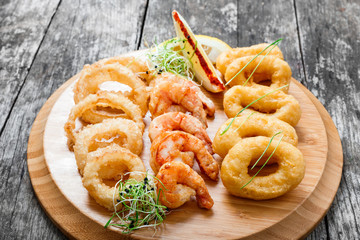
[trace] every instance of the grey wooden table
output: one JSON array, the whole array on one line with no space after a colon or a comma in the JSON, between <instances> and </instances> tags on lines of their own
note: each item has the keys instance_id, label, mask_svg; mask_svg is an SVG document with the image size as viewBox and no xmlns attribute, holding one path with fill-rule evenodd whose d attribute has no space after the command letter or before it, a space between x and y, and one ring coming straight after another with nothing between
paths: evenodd
<instances>
[{"instance_id":1,"label":"grey wooden table","mask_svg":"<svg viewBox=\"0 0 360 240\"><path fill-rule=\"evenodd\" d=\"M274 41L280 37L284 38L280 46L293 71L293 76L304 84L324 105L331 115L339 131L344 150L344 168L341 184L333 204L326 216L313 232L309 235L308 239L360 239L360 137L360 80L360 1L300 0L278 0L270 1L252 0L236 1L212 0L184 1L146 0L132 1L124 0L98 1L56 0L50 1L30 0L1 0L0 9L0 190L0 236L4 239L61 239L66 238L50 220L42 209L33 191L29 177L26 161L27 141L31 126L41 107L52 93L69 78L81 70L82 66L102 58L112 56L142 48L144 41L163 40L175 36L170 15L172 9L177 9L188 21L195 33L210 35L224 40L234 47Z\"/></svg>"}]
</instances>

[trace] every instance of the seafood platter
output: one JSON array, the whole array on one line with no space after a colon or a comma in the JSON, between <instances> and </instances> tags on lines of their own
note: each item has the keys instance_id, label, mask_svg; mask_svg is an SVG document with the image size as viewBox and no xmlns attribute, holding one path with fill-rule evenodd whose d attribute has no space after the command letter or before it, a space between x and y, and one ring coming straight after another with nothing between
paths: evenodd
<instances>
[{"instance_id":1,"label":"seafood platter","mask_svg":"<svg viewBox=\"0 0 360 240\"><path fill-rule=\"evenodd\" d=\"M183 17L174 10L172 14L176 37L142 50L108 58L89 64L57 90L44 106L34 123L29 140L28 153L29 172L37 196L49 216L67 236L80 239L145 238L197 239L227 238L292 239L305 237L325 215L334 197L340 180L342 163L341 146L336 129L326 111L313 95L292 76L292 71L281 50L281 44L286 44L286 39L279 39L273 42L232 48L220 39L193 33Z\"/></svg>"}]
</instances>

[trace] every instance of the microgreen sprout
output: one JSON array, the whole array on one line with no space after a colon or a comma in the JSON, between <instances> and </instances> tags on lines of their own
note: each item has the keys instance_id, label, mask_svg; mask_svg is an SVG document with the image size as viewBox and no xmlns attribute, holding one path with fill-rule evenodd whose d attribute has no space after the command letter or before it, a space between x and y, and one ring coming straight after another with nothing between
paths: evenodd
<instances>
[{"instance_id":1,"label":"microgreen sprout","mask_svg":"<svg viewBox=\"0 0 360 240\"><path fill-rule=\"evenodd\" d=\"M253 104L267 96L279 90L281 90L281 89L286 87L290 85L287 85L289 84L285 85L281 87L277 88L272 91L271 91L264 95L253 101L238 112L229 124L220 135L222 135L226 133L229 129L232 124L237 116L242 113L242 112Z\"/></svg>"},{"instance_id":2,"label":"microgreen sprout","mask_svg":"<svg viewBox=\"0 0 360 240\"><path fill-rule=\"evenodd\" d=\"M260 52L256 55L238 72L224 85L226 86L242 72L248 65L260 55L266 50L270 47L273 46L264 56L254 69L250 76L248 78L243 85L244 87L248 81L252 76L257 69L258 67L266 56L270 53L273 49L274 48L284 39L281 38L277 40L270 44Z\"/></svg>"},{"instance_id":3,"label":"microgreen sprout","mask_svg":"<svg viewBox=\"0 0 360 240\"><path fill-rule=\"evenodd\" d=\"M160 74L163 72L169 72L180 75L189 79L193 80L194 76L191 70L192 64L189 58L185 54L183 55L182 53L185 47L177 49L176 50L175 46L180 46L179 42L187 43L186 39L173 38L173 39L167 41L161 44L155 44L150 50L147 54L147 56L152 63L154 67L149 70L155 74Z\"/></svg>"},{"instance_id":4,"label":"microgreen sprout","mask_svg":"<svg viewBox=\"0 0 360 240\"><path fill-rule=\"evenodd\" d=\"M270 155L261 167L247 183L240 188L241 189L245 188L248 184L252 182L252 181L265 166L267 163L271 158L277 149L280 143L281 142L284 135L282 135L278 142L278 143ZM267 146L262 154L252 167L251 169L253 169L263 156L265 154L272 142L275 137L276 136L283 132L278 132L271 138Z\"/></svg>"},{"instance_id":5,"label":"microgreen sprout","mask_svg":"<svg viewBox=\"0 0 360 240\"><path fill-rule=\"evenodd\" d=\"M147 227L151 227L155 228L163 222L167 213L167 207L162 205L159 201L159 197L161 189L157 189L155 179L162 184L160 180L147 173L143 181L138 181L134 179L129 179L125 181L120 180L116 184L113 198L113 202L115 211L104 227L113 226L120 227L126 235L134 230Z\"/></svg>"}]
</instances>

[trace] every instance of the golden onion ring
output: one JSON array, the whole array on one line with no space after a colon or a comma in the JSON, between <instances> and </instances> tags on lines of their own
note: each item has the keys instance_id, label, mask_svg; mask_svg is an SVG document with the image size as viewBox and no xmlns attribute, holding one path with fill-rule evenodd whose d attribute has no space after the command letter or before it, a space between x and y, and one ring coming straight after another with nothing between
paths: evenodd
<instances>
[{"instance_id":1,"label":"golden onion ring","mask_svg":"<svg viewBox=\"0 0 360 240\"><path fill-rule=\"evenodd\" d=\"M300 119L301 115L301 111L299 103L292 95L288 95L281 91L277 91L270 94L254 103L248 108L243 111L243 114L247 115L248 114L255 111L260 113L275 117L290 124L290 125L295 126ZM224 96L224 100L223 104L226 115L230 118L235 117L237 113L241 111L242 109L255 100L273 91L274 90L266 86L248 87L238 85L233 87L226 92Z\"/></svg>"},{"instance_id":2,"label":"golden onion ring","mask_svg":"<svg viewBox=\"0 0 360 240\"><path fill-rule=\"evenodd\" d=\"M270 45L266 43L262 43L260 44L255 45L248 47L234 48L228 51L221 53L218 57L216 61L216 66L219 71L224 75L228 66L229 65L236 59L242 57L253 55L257 55L267 47ZM283 59L283 55L280 49L276 45L270 52L270 48L264 51L261 55L265 55L269 52L268 56L274 56L278 58Z\"/></svg>"},{"instance_id":3,"label":"golden onion ring","mask_svg":"<svg viewBox=\"0 0 360 240\"><path fill-rule=\"evenodd\" d=\"M146 170L143 162L138 156L132 153L127 149L119 147L116 143L104 148L100 148L93 152L89 153L86 165L84 169L84 173L82 181L84 186L97 203L106 208L112 211L114 210L114 200L116 204L116 200L117 194L114 195L115 188L109 186L104 183L103 179L117 178L119 174L124 174L130 171L129 178L141 181L146 177ZM106 173L106 178L103 175L104 170Z\"/></svg>"},{"instance_id":4,"label":"golden onion ring","mask_svg":"<svg viewBox=\"0 0 360 240\"><path fill-rule=\"evenodd\" d=\"M236 59L227 67L225 75L225 81L229 83L230 86L241 85L245 84L245 82L247 86L259 85L259 83L265 80L270 80L270 87L275 89L289 84L291 79L292 74L291 69L287 62L281 59L274 56L266 56L263 60L263 57L258 57L251 61L254 56L247 56ZM288 92L289 86L282 88L282 91L286 93ZM253 75L247 83L248 76L257 68ZM243 70L233 79L232 78L245 66L247 67ZM261 64L257 67L260 62L261 60Z\"/></svg>"},{"instance_id":5,"label":"golden onion ring","mask_svg":"<svg viewBox=\"0 0 360 240\"><path fill-rule=\"evenodd\" d=\"M136 57L128 55L122 55L124 56L119 56L103 59L93 64L95 65L99 65L103 66L104 65L118 63L128 68L139 77L148 83L154 78L154 74L151 74L150 70L148 65L149 65L145 57L141 56Z\"/></svg>"},{"instance_id":6,"label":"golden onion ring","mask_svg":"<svg viewBox=\"0 0 360 240\"><path fill-rule=\"evenodd\" d=\"M101 64L85 65L83 69L80 74L80 76L74 87L74 100L76 104L90 94L94 94L100 91L100 85L105 82L118 82L122 84L128 85L132 90L129 92L123 92L125 93L118 92L119 95L124 95L134 102L135 104L139 106L143 117L147 111L147 107L148 99L149 95L146 89L146 85L129 69L118 63L102 65ZM94 123L94 115L98 118L102 118L102 120L105 118L104 113L95 109L92 109L83 114L82 119L89 123Z\"/></svg>"},{"instance_id":7,"label":"golden onion ring","mask_svg":"<svg viewBox=\"0 0 360 240\"><path fill-rule=\"evenodd\" d=\"M262 200L276 198L295 188L303 179L305 172L305 164L302 153L294 146L286 142L280 142L276 150L270 160L267 164L278 163L278 168L275 172L265 176L256 176L249 184L242 188L246 184L253 178L248 172L248 167L253 165L254 161L258 159L264 151L269 143L270 137L257 137L247 138L240 141L230 150L223 161L221 169L221 178L223 183L226 188L232 195L257 200ZM264 156L256 166L262 166L265 161L273 151L278 143L275 139L270 145Z\"/></svg>"},{"instance_id":8,"label":"golden onion ring","mask_svg":"<svg viewBox=\"0 0 360 240\"><path fill-rule=\"evenodd\" d=\"M248 119L247 119L249 115L242 114L234 120L227 131L222 135L221 134L228 126L231 123L232 119L228 119L225 123L221 125L216 134L213 143L213 148L215 152L219 155L224 158L230 149L239 141L244 138L259 136L272 137L278 132L282 132L283 140L297 147L298 137L295 130L292 126L285 122L273 117L255 113Z\"/></svg>"},{"instance_id":9,"label":"golden onion ring","mask_svg":"<svg viewBox=\"0 0 360 240\"><path fill-rule=\"evenodd\" d=\"M96 150L96 149L104 147L109 145L115 143L120 146L128 149L135 154L140 155L143 147L142 134L136 123L130 120L126 119L116 118L118 119L107 119L100 123L94 125L90 125L84 128L76 137L76 141L74 147L74 151L75 157L80 174L83 175L83 171L86 164L88 153Z\"/></svg>"},{"instance_id":10,"label":"golden onion ring","mask_svg":"<svg viewBox=\"0 0 360 240\"><path fill-rule=\"evenodd\" d=\"M141 131L143 132L145 127L144 123L142 119L141 112L138 106L133 103L126 97L118 94L104 91L101 91L96 94L92 94L88 96L77 104L72 108L67 122L64 127L68 138L68 145L71 150L75 140L76 131L75 133L75 123L77 118L82 116L83 113L88 110L97 106L106 107L110 107L116 109L120 109L125 112L126 116L137 124Z\"/></svg>"}]
</instances>

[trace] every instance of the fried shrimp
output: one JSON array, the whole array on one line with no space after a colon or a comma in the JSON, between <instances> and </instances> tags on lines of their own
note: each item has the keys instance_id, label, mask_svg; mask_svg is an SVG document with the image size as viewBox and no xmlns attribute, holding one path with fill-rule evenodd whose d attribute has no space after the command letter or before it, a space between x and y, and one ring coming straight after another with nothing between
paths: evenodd
<instances>
[{"instance_id":1,"label":"fried shrimp","mask_svg":"<svg viewBox=\"0 0 360 240\"><path fill-rule=\"evenodd\" d=\"M187 111L191 112L193 116L198 118L205 126L207 126L206 117L207 115L212 116L215 111L215 106L213 102L209 99L201 92L200 88L190 81L182 77L169 73L163 73L153 81L155 81L151 92L150 97L149 109L151 113L153 118L158 116L167 112L173 111L172 106L180 105Z\"/></svg>"},{"instance_id":2,"label":"fried shrimp","mask_svg":"<svg viewBox=\"0 0 360 240\"><path fill-rule=\"evenodd\" d=\"M103 121L103 122L85 127L76 137L74 148L75 157L80 174L83 175L83 171L86 164L88 154L98 149L115 143L120 146L129 149L133 153L139 155L141 152L143 147L142 136L141 130L138 127L135 122L131 121L132 120L117 118L119 119L108 119Z\"/></svg>"},{"instance_id":3,"label":"fried shrimp","mask_svg":"<svg viewBox=\"0 0 360 240\"><path fill-rule=\"evenodd\" d=\"M270 87L275 89L286 85L290 83L291 78L292 74L291 69L287 62L281 59L274 56L258 57L251 61L254 56L245 56L247 57L236 58L232 63L228 65L225 75L225 80L231 86L247 84L247 86L259 85L263 81L270 80ZM251 73L256 69L253 76L246 82ZM282 89L286 94L289 88L288 86ZM238 74L234 79L233 77L244 67L246 68ZM260 64L257 68L257 66L260 62Z\"/></svg>"},{"instance_id":4,"label":"fried shrimp","mask_svg":"<svg viewBox=\"0 0 360 240\"><path fill-rule=\"evenodd\" d=\"M127 85L131 88L131 91L122 92L118 92L119 95L123 95L127 97L135 104L139 106L143 117L147 111L148 93L145 85L131 70L124 66L118 63L116 63L103 65L99 64L89 65L85 65L81 73L79 78L74 87L74 100L76 104L90 94L94 94L100 91L100 84L107 82L116 82ZM82 115L83 120L89 123L96 123L92 121L95 115L98 118L106 118L106 116L103 117L103 111L99 111L96 109L91 109Z\"/></svg>"},{"instance_id":5,"label":"fried shrimp","mask_svg":"<svg viewBox=\"0 0 360 240\"><path fill-rule=\"evenodd\" d=\"M116 109L120 109L124 111L124 115L118 116L112 116L113 118L120 117L125 117L130 119L136 122L141 131L143 132L145 125L141 116L141 112L138 106L133 103L126 97L118 94L104 91L101 91L95 94L88 95L85 99L81 101L72 108L67 122L64 127L64 129L67 135L69 148L72 149L72 147L75 142L75 136L77 133L75 130L76 119L84 114L84 112L97 106L106 107L110 107Z\"/></svg>"},{"instance_id":6,"label":"fried shrimp","mask_svg":"<svg viewBox=\"0 0 360 240\"><path fill-rule=\"evenodd\" d=\"M217 180L219 171L219 166L212 156L207 150L205 144L199 139L191 134L180 131L173 131L171 132L165 132L158 136L153 142L151 148L151 152L150 165L155 173L157 173L162 165L166 163L171 161L178 160L182 161L186 163L191 167L193 166L193 158L195 158L198 163L201 170L204 173L208 176L213 180Z\"/></svg>"},{"instance_id":7,"label":"fried shrimp","mask_svg":"<svg viewBox=\"0 0 360 240\"><path fill-rule=\"evenodd\" d=\"M278 141L274 140L266 151L270 138L259 136L260 137L247 138L239 141L229 152L226 156L222 164L221 171L221 178L223 183L226 188L232 195L257 200L262 200L276 198L295 188L303 179L305 172L305 162L302 154L299 149L286 142L280 142L277 148ZM276 163L278 167L276 171L266 176L257 176L253 178L249 173L248 167L253 165L258 158L262 155L266 149L265 156L261 158L257 166L262 166L267 158L271 156L267 164L271 165Z\"/></svg>"},{"instance_id":8,"label":"fried shrimp","mask_svg":"<svg viewBox=\"0 0 360 240\"><path fill-rule=\"evenodd\" d=\"M282 132L283 140L297 147L298 137L295 130L292 126L285 122L273 117L261 114L257 114L253 115L248 119L249 114L242 114L233 121L229 129L223 134L222 134L227 127L231 123L232 119L228 119L218 130L215 136L213 144L214 151L222 157L224 158L230 149L238 142L242 139L250 137L261 136L272 137L278 132Z\"/></svg>"},{"instance_id":9,"label":"fried shrimp","mask_svg":"<svg viewBox=\"0 0 360 240\"><path fill-rule=\"evenodd\" d=\"M281 91L272 92L273 89L265 86L250 87L246 87L238 85L231 88L225 93L223 105L224 105L224 110L226 114L229 118L235 117L238 112L254 101L267 94L271 92L272 93L254 103L242 112L245 114L245 115L255 111L260 114L264 114L275 117L290 124L290 125L295 126L300 119L301 115L301 111L299 103L292 95L288 95Z\"/></svg>"},{"instance_id":10,"label":"fried shrimp","mask_svg":"<svg viewBox=\"0 0 360 240\"><path fill-rule=\"evenodd\" d=\"M160 200L162 204L170 208L177 208L184 204L187 201L189 201L191 196L196 196L197 201L199 207L209 209L213 206L214 202L209 193L204 181L201 176L188 166L181 162L172 161L174 162L169 162L163 165L158 172L157 177L161 182L157 182L157 188L160 189Z\"/></svg>"},{"instance_id":11,"label":"fried shrimp","mask_svg":"<svg viewBox=\"0 0 360 240\"><path fill-rule=\"evenodd\" d=\"M146 177L146 170L143 162L138 156L132 153L127 149L121 147L115 144L113 144L104 148L100 148L93 152L89 153L87 164L84 169L84 173L82 181L84 186L97 203L110 210L114 210L113 204L114 198L113 200L115 188L105 184L102 180L107 179L118 178L118 175L124 174L130 171L129 178L141 181Z\"/></svg>"},{"instance_id":12,"label":"fried shrimp","mask_svg":"<svg viewBox=\"0 0 360 240\"><path fill-rule=\"evenodd\" d=\"M149 136L151 141L154 141L158 136L164 132L176 130L180 130L189 133L202 140L210 154L214 153L213 152L212 147L212 142L207 133L202 123L196 118L190 115L185 114L180 112L170 112L159 116L154 119L151 123L149 129Z\"/></svg>"},{"instance_id":13,"label":"fried shrimp","mask_svg":"<svg viewBox=\"0 0 360 240\"><path fill-rule=\"evenodd\" d=\"M219 55L216 61L216 66L219 71L224 75L228 66L236 59L239 58L252 55L257 55L267 47L270 45L266 43L261 43L263 44L259 44L248 47L236 48L232 49L229 51L224 52ZM280 49L276 46L275 48L270 51L270 49L265 50L261 55L266 55L268 52L268 55L283 59L283 55Z\"/></svg>"}]
</instances>

